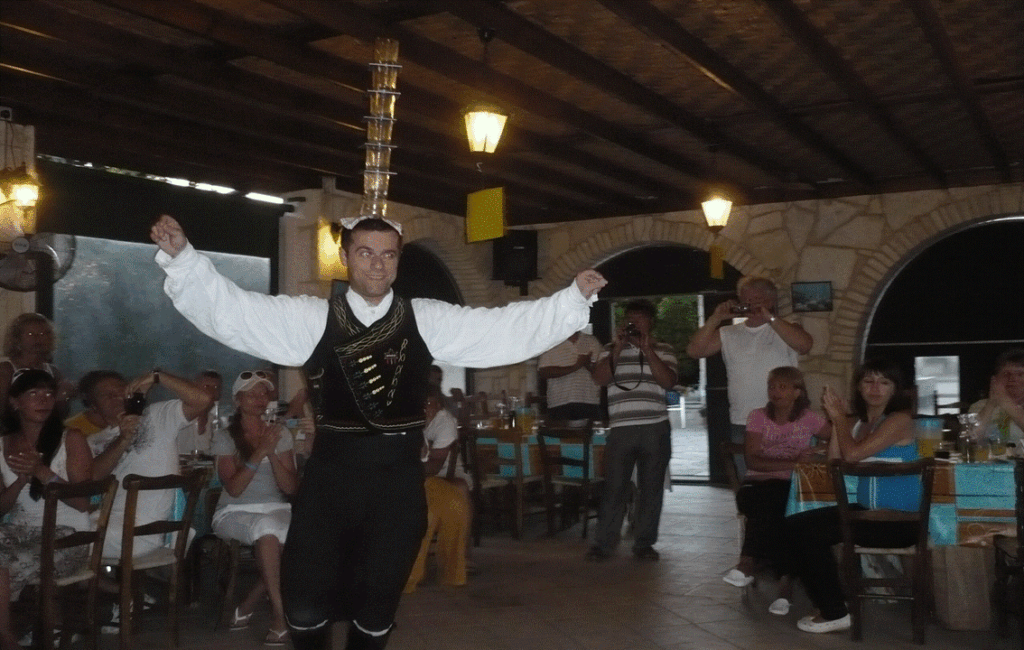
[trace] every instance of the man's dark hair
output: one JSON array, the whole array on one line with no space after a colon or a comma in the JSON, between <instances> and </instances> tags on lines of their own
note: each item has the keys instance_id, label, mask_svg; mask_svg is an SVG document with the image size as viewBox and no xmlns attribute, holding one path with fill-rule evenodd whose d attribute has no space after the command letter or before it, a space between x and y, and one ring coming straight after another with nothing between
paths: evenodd
<instances>
[{"instance_id":1,"label":"man's dark hair","mask_svg":"<svg viewBox=\"0 0 1024 650\"><path fill-rule=\"evenodd\" d=\"M376 218L369 218L358 222L351 229L342 227L341 232L341 246L343 250L348 251L351 244L353 233L357 231L376 232L394 232L398 237L399 250L402 246L402 235L392 226L382 219Z\"/></svg>"},{"instance_id":2,"label":"man's dark hair","mask_svg":"<svg viewBox=\"0 0 1024 650\"><path fill-rule=\"evenodd\" d=\"M999 354L995 362L995 373L997 374L1007 365L1017 365L1024 366L1024 348L1010 348Z\"/></svg>"},{"instance_id":3,"label":"man's dark hair","mask_svg":"<svg viewBox=\"0 0 1024 650\"><path fill-rule=\"evenodd\" d=\"M655 306L651 301L644 299L637 299L629 301L625 306L624 309L624 313L635 312L639 312L648 316L652 322L656 319L656 315L657 311Z\"/></svg>"},{"instance_id":4,"label":"man's dark hair","mask_svg":"<svg viewBox=\"0 0 1024 650\"><path fill-rule=\"evenodd\" d=\"M223 381L222 375L218 371L211 369L201 371L198 375L198 378L207 378L216 380Z\"/></svg>"},{"instance_id":5,"label":"man's dark hair","mask_svg":"<svg viewBox=\"0 0 1024 650\"><path fill-rule=\"evenodd\" d=\"M108 379L116 379L122 382L127 383L125 379L120 373L110 370L95 370L87 373L79 380L78 387L78 393L84 406L87 408L93 407L93 392L99 383Z\"/></svg>"}]
</instances>

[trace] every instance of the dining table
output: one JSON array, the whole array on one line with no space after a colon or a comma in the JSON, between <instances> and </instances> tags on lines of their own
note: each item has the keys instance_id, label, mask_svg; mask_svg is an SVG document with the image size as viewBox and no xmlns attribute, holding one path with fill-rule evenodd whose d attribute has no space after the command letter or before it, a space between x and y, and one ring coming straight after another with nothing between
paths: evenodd
<instances>
[{"instance_id":1,"label":"dining table","mask_svg":"<svg viewBox=\"0 0 1024 650\"><path fill-rule=\"evenodd\" d=\"M949 462L937 458L932 489L932 502L929 520L929 535L932 552L936 612L942 624L952 629L989 629L991 625L990 591L994 582L992 540L996 534L1016 535L1014 464L1003 460L973 463ZM822 460L798 463L794 469L786 515L835 505L836 498L827 463ZM856 502L857 477L846 477L846 489L851 502Z\"/></svg>"},{"instance_id":2,"label":"dining table","mask_svg":"<svg viewBox=\"0 0 1024 650\"><path fill-rule=\"evenodd\" d=\"M534 423L529 427L509 427L491 420L478 420L472 428L476 439L475 444L480 476L506 480L515 487L514 535L518 538L522 535L526 513L526 485L533 483L540 483L544 477L537 432L539 423ZM594 427L590 452L590 479L602 476L603 460L607 429L603 427ZM582 460L584 453L583 445L578 443L562 443L555 441L547 444L552 453ZM562 466L563 477L582 478L583 467Z\"/></svg>"}]
</instances>

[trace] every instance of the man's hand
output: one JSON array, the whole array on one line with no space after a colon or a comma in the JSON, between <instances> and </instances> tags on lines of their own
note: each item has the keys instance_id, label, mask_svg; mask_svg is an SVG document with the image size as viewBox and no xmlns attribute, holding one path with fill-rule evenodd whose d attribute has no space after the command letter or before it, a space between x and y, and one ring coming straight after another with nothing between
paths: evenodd
<instances>
[{"instance_id":1,"label":"man's hand","mask_svg":"<svg viewBox=\"0 0 1024 650\"><path fill-rule=\"evenodd\" d=\"M578 367L583 368L589 368L591 365L591 355L583 353L578 355L576 363Z\"/></svg>"},{"instance_id":2,"label":"man's hand","mask_svg":"<svg viewBox=\"0 0 1024 650\"><path fill-rule=\"evenodd\" d=\"M127 443L131 442L138 430L141 420L141 416L137 415L122 414L118 420L120 436L119 437Z\"/></svg>"},{"instance_id":3,"label":"man's hand","mask_svg":"<svg viewBox=\"0 0 1024 650\"><path fill-rule=\"evenodd\" d=\"M1006 379L999 374L991 378L990 382L989 399L993 401L1005 410L1009 406L1015 403L1007 391L1006 386Z\"/></svg>"},{"instance_id":4,"label":"man's hand","mask_svg":"<svg viewBox=\"0 0 1024 650\"><path fill-rule=\"evenodd\" d=\"M600 273L593 269L588 269L581 272L577 275L575 280L577 287L583 296L588 299L596 294L602 288L607 285L607 281Z\"/></svg>"},{"instance_id":5,"label":"man's hand","mask_svg":"<svg viewBox=\"0 0 1024 650\"><path fill-rule=\"evenodd\" d=\"M150 237L165 253L172 257L176 257L184 248L189 243L180 225L174 218L163 214L151 228Z\"/></svg>"}]
</instances>

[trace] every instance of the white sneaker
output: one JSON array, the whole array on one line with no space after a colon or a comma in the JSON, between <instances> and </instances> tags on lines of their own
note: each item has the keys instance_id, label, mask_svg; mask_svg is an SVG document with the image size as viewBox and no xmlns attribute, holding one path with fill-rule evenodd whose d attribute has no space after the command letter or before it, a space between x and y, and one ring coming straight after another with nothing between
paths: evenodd
<instances>
[{"instance_id":1,"label":"white sneaker","mask_svg":"<svg viewBox=\"0 0 1024 650\"><path fill-rule=\"evenodd\" d=\"M837 631L848 630L851 626L851 616L848 614L838 619L818 622L814 622L814 615L809 615L799 620L797 624L798 629L806 632L815 633L828 633Z\"/></svg>"},{"instance_id":2,"label":"white sneaker","mask_svg":"<svg viewBox=\"0 0 1024 650\"><path fill-rule=\"evenodd\" d=\"M754 582L754 576L748 576L741 571L734 568L725 574L722 579L726 582L737 587L745 587Z\"/></svg>"},{"instance_id":3,"label":"white sneaker","mask_svg":"<svg viewBox=\"0 0 1024 650\"><path fill-rule=\"evenodd\" d=\"M773 601L769 607L768 610L771 614L779 616L784 616L789 613L791 604L788 599L780 597Z\"/></svg>"}]
</instances>

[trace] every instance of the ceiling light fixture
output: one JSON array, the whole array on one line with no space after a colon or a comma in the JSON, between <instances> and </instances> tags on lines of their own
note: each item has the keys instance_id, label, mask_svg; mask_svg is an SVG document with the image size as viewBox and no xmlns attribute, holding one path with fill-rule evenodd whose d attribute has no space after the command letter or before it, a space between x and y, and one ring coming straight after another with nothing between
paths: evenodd
<instances>
[{"instance_id":1,"label":"ceiling light fixture","mask_svg":"<svg viewBox=\"0 0 1024 650\"><path fill-rule=\"evenodd\" d=\"M494 105L478 102L469 107L464 113L464 119L470 151L480 153L493 153L497 146L508 118L507 114ZM483 45L483 62L485 69L488 65L488 46L495 33L493 29L483 27L478 30L480 40Z\"/></svg>"}]
</instances>

